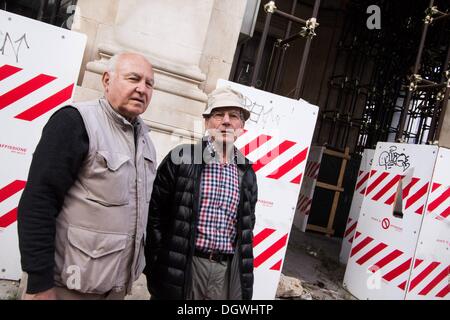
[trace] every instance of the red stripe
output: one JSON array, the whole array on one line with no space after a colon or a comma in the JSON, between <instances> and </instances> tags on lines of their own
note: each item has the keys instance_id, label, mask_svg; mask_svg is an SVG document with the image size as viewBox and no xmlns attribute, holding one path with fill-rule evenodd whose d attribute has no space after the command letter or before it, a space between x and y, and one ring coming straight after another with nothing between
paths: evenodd
<instances>
[{"instance_id":1,"label":"red stripe","mask_svg":"<svg viewBox=\"0 0 450 320\"><path fill-rule=\"evenodd\" d=\"M370 186L368 186L366 194L370 194L370 192L384 180L384 179L390 174L386 172L382 172L380 176L376 179L375 180Z\"/></svg>"},{"instance_id":2,"label":"red stripe","mask_svg":"<svg viewBox=\"0 0 450 320\"><path fill-rule=\"evenodd\" d=\"M358 177L362 175L361 174L365 171L360 170L358 174Z\"/></svg>"},{"instance_id":3,"label":"red stripe","mask_svg":"<svg viewBox=\"0 0 450 320\"><path fill-rule=\"evenodd\" d=\"M357 222L356 220L345 232L344 237L345 238L356 228Z\"/></svg>"},{"instance_id":4,"label":"red stripe","mask_svg":"<svg viewBox=\"0 0 450 320\"><path fill-rule=\"evenodd\" d=\"M320 170L320 163L316 163L316 165L313 172L313 178L316 178Z\"/></svg>"},{"instance_id":5,"label":"red stripe","mask_svg":"<svg viewBox=\"0 0 450 320\"><path fill-rule=\"evenodd\" d=\"M363 188L360 192L360 194L365 195L365 192L366 188Z\"/></svg>"},{"instance_id":6,"label":"red stripe","mask_svg":"<svg viewBox=\"0 0 450 320\"><path fill-rule=\"evenodd\" d=\"M420 208L415 211L415 213L419 214L423 214L424 205L423 204Z\"/></svg>"},{"instance_id":7,"label":"red stripe","mask_svg":"<svg viewBox=\"0 0 450 320\"><path fill-rule=\"evenodd\" d=\"M418 190L415 194L408 198L406 203L405 210L412 205L426 194L428 189L429 183L427 182L423 187Z\"/></svg>"},{"instance_id":8,"label":"red stripe","mask_svg":"<svg viewBox=\"0 0 450 320\"><path fill-rule=\"evenodd\" d=\"M407 281L405 281L398 286L398 287L403 290L405 290L406 285Z\"/></svg>"},{"instance_id":9,"label":"red stripe","mask_svg":"<svg viewBox=\"0 0 450 320\"><path fill-rule=\"evenodd\" d=\"M8 198L12 196L16 193L20 191L25 188L26 181L18 180L16 180L1 189L0 190L0 202L1 202Z\"/></svg>"},{"instance_id":10,"label":"red stripe","mask_svg":"<svg viewBox=\"0 0 450 320\"><path fill-rule=\"evenodd\" d=\"M11 90L0 96L0 110L35 91L44 86L52 81L57 78L44 74L40 74L34 78Z\"/></svg>"},{"instance_id":11,"label":"red stripe","mask_svg":"<svg viewBox=\"0 0 450 320\"><path fill-rule=\"evenodd\" d=\"M426 277L435 269L441 264L438 262L433 262L429 265L420 273L412 280L409 289L409 291L411 291Z\"/></svg>"},{"instance_id":12,"label":"red stripe","mask_svg":"<svg viewBox=\"0 0 450 320\"><path fill-rule=\"evenodd\" d=\"M400 275L408 271L411 265L411 259L409 259L403 263L402 264L383 276L383 278L387 281L391 281Z\"/></svg>"},{"instance_id":13,"label":"red stripe","mask_svg":"<svg viewBox=\"0 0 450 320\"><path fill-rule=\"evenodd\" d=\"M247 155L259 147L263 144L270 140L273 137L266 135L262 134L257 137L249 143L240 149L240 152L245 156Z\"/></svg>"},{"instance_id":14,"label":"red stripe","mask_svg":"<svg viewBox=\"0 0 450 320\"><path fill-rule=\"evenodd\" d=\"M432 190L433 193L437 188L441 186L441 184L439 183L433 183Z\"/></svg>"},{"instance_id":15,"label":"red stripe","mask_svg":"<svg viewBox=\"0 0 450 320\"><path fill-rule=\"evenodd\" d=\"M255 247L273 233L275 232L275 229L265 228L256 235L254 236L253 241L253 247Z\"/></svg>"},{"instance_id":16,"label":"red stripe","mask_svg":"<svg viewBox=\"0 0 450 320\"><path fill-rule=\"evenodd\" d=\"M0 67L0 81L5 79L14 74L22 70L21 68L16 67L9 65L4 65Z\"/></svg>"},{"instance_id":17,"label":"red stripe","mask_svg":"<svg viewBox=\"0 0 450 320\"><path fill-rule=\"evenodd\" d=\"M259 159L255 162L254 161L253 168L255 172L256 172L262 168L274 159L276 158L294 145L296 143L291 141L287 140L281 143L281 144L270 151L265 155Z\"/></svg>"},{"instance_id":18,"label":"red stripe","mask_svg":"<svg viewBox=\"0 0 450 320\"><path fill-rule=\"evenodd\" d=\"M442 289L436 296L437 297L444 298L450 291L450 285L448 285Z\"/></svg>"},{"instance_id":19,"label":"red stripe","mask_svg":"<svg viewBox=\"0 0 450 320\"><path fill-rule=\"evenodd\" d=\"M278 169L274 171L274 172L267 176L268 178L277 179L281 178L283 176L305 160L307 155L308 148L306 148L298 154L293 158L284 164Z\"/></svg>"},{"instance_id":20,"label":"red stripe","mask_svg":"<svg viewBox=\"0 0 450 320\"><path fill-rule=\"evenodd\" d=\"M450 214L450 207L448 207L439 215L442 216L443 218L447 218Z\"/></svg>"},{"instance_id":21,"label":"red stripe","mask_svg":"<svg viewBox=\"0 0 450 320\"><path fill-rule=\"evenodd\" d=\"M448 189L444 192L438 197L428 205L428 211L431 212L434 210L443 202L450 196L450 188L446 188Z\"/></svg>"},{"instance_id":22,"label":"red stripe","mask_svg":"<svg viewBox=\"0 0 450 320\"><path fill-rule=\"evenodd\" d=\"M415 260L414 269L424 261L421 259L417 259Z\"/></svg>"},{"instance_id":23,"label":"red stripe","mask_svg":"<svg viewBox=\"0 0 450 320\"><path fill-rule=\"evenodd\" d=\"M383 243L380 243L364 255L359 259L356 262L361 265L365 263L368 260L377 254L385 248L387 247L387 245Z\"/></svg>"},{"instance_id":24,"label":"red stripe","mask_svg":"<svg viewBox=\"0 0 450 320\"><path fill-rule=\"evenodd\" d=\"M400 256L401 254L402 256L402 252L396 249L390 253L372 266L371 269L375 268L376 269L380 269L382 268L389 263Z\"/></svg>"},{"instance_id":25,"label":"red stripe","mask_svg":"<svg viewBox=\"0 0 450 320\"><path fill-rule=\"evenodd\" d=\"M9 226L10 224L14 223L17 219L17 208L15 208L4 215L0 217L0 228L5 228Z\"/></svg>"},{"instance_id":26,"label":"red stripe","mask_svg":"<svg viewBox=\"0 0 450 320\"><path fill-rule=\"evenodd\" d=\"M421 290L418 294L421 295L426 295L439 284L442 280L446 279L449 273L449 268L446 268L441 272L432 280L431 280L429 284ZM447 284L446 288L448 288L450 286Z\"/></svg>"},{"instance_id":27,"label":"red stripe","mask_svg":"<svg viewBox=\"0 0 450 320\"><path fill-rule=\"evenodd\" d=\"M15 118L28 121L32 121L42 115L53 109L71 98L74 84L70 85L51 96L42 101L30 108L15 116Z\"/></svg>"},{"instance_id":28,"label":"red stripe","mask_svg":"<svg viewBox=\"0 0 450 320\"><path fill-rule=\"evenodd\" d=\"M418 178L413 177L410 182L403 190L403 199L406 199L408 196L411 189L420 179Z\"/></svg>"},{"instance_id":29,"label":"red stripe","mask_svg":"<svg viewBox=\"0 0 450 320\"><path fill-rule=\"evenodd\" d=\"M256 268L266 261L268 259L285 246L287 242L288 234L286 234L280 239L254 259L254 267Z\"/></svg>"},{"instance_id":30,"label":"red stripe","mask_svg":"<svg viewBox=\"0 0 450 320\"><path fill-rule=\"evenodd\" d=\"M361 233L357 231L354 238L356 239L357 238L361 235Z\"/></svg>"},{"instance_id":31,"label":"red stripe","mask_svg":"<svg viewBox=\"0 0 450 320\"><path fill-rule=\"evenodd\" d=\"M301 207L303 205L304 201L307 201L304 199L308 199L303 195L300 195L300 197L298 203L298 207Z\"/></svg>"},{"instance_id":32,"label":"red stripe","mask_svg":"<svg viewBox=\"0 0 450 320\"><path fill-rule=\"evenodd\" d=\"M302 173L300 175L296 177L292 180L291 179L291 183L299 184L301 183Z\"/></svg>"},{"instance_id":33,"label":"red stripe","mask_svg":"<svg viewBox=\"0 0 450 320\"><path fill-rule=\"evenodd\" d=\"M303 208L299 209L302 211L306 211L307 208L311 205L312 201L312 199L309 199L307 203L305 204Z\"/></svg>"},{"instance_id":34,"label":"red stripe","mask_svg":"<svg viewBox=\"0 0 450 320\"><path fill-rule=\"evenodd\" d=\"M368 172L360 179L355 188L355 190L358 190L364 183L369 178L370 174L370 172Z\"/></svg>"},{"instance_id":35,"label":"red stripe","mask_svg":"<svg viewBox=\"0 0 450 320\"><path fill-rule=\"evenodd\" d=\"M384 186L372 199L372 200L377 201L391 189L402 177L401 175L396 175L393 179Z\"/></svg>"},{"instance_id":36,"label":"red stripe","mask_svg":"<svg viewBox=\"0 0 450 320\"><path fill-rule=\"evenodd\" d=\"M351 238L348 238L348 241L351 245L353 242L353 237L349 237Z\"/></svg>"},{"instance_id":37,"label":"red stripe","mask_svg":"<svg viewBox=\"0 0 450 320\"><path fill-rule=\"evenodd\" d=\"M306 166L305 167L305 174L306 176L310 176L311 169L312 165L312 162L307 162Z\"/></svg>"},{"instance_id":38,"label":"red stripe","mask_svg":"<svg viewBox=\"0 0 450 320\"><path fill-rule=\"evenodd\" d=\"M276 264L271 267L270 270L280 270L281 268L282 260L279 260Z\"/></svg>"},{"instance_id":39,"label":"red stripe","mask_svg":"<svg viewBox=\"0 0 450 320\"><path fill-rule=\"evenodd\" d=\"M352 249L350 257L352 257L354 255L366 246L374 239L368 236Z\"/></svg>"},{"instance_id":40,"label":"red stripe","mask_svg":"<svg viewBox=\"0 0 450 320\"><path fill-rule=\"evenodd\" d=\"M411 189L420 179L416 178L413 177L410 183L403 189L403 193L402 195L403 199L407 199L405 198L408 196ZM385 204L390 205L392 205L394 201L396 196L396 192L394 192L394 193L389 199L385 201Z\"/></svg>"}]
</instances>

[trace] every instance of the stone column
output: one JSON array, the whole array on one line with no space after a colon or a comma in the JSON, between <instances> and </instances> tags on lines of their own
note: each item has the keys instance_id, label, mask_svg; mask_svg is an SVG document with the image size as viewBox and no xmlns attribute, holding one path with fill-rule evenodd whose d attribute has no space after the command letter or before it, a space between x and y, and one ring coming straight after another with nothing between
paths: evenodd
<instances>
[{"instance_id":1,"label":"stone column","mask_svg":"<svg viewBox=\"0 0 450 320\"><path fill-rule=\"evenodd\" d=\"M218 78L228 78L245 8L246 1L232 0L101 0L95 1L79 0L72 29L88 34L88 42L83 62L82 81L76 92L75 100L84 100L100 96L103 90L101 83L101 75L104 71L108 60L112 55L121 51L137 51L147 56L154 66L155 76L155 88L152 101L143 118L152 129L151 135L156 144L159 159L175 145L200 138L203 132L203 120L201 116L206 100L206 93L213 89Z\"/></svg>"}]
</instances>

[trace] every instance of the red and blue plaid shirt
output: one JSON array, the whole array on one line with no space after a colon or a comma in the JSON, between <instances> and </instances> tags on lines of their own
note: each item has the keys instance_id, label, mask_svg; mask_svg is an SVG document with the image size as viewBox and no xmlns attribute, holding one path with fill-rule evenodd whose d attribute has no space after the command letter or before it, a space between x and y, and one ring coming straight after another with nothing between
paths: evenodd
<instances>
[{"instance_id":1,"label":"red and blue plaid shirt","mask_svg":"<svg viewBox=\"0 0 450 320\"><path fill-rule=\"evenodd\" d=\"M238 171L236 162L225 164L221 164L218 160L214 158L216 154L213 143L209 139L207 147L213 156L213 160L205 165L201 179L201 194L199 219L197 227L196 249L205 252L211 252L229 254L233 254L236 237L237 209L240 197Z\"/></svg>"}]
</instances>

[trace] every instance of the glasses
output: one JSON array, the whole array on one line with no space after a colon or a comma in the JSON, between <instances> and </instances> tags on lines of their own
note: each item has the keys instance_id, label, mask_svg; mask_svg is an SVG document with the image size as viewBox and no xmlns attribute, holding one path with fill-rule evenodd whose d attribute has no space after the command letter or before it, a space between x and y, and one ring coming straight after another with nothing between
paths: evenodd
<instances>
[{"instance_id":1,"label":"glasses","mask_svg":"<svg viewBox=\"0 0 450 320\"><path fill-rule=\"evenodd\" d=\"M227 113L230 120L231 121L238 121L242 120L241 113L237 111L229 111L231 112L223 111L219 111L217 112L213 112L211 115L211 116L214 120L221 121L223 120Z\"/></svg>"}]
</instances>

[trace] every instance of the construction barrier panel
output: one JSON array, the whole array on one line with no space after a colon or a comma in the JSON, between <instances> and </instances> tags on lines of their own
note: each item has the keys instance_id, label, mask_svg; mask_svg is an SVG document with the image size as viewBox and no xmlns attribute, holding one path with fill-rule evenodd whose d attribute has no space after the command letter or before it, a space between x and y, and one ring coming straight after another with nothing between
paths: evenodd
<instances>
[{"instance_id":1,"label":"construction barrier panel","mask_svg":"<svg viewBox=\"0 0 450 320\"><path fill-rule=\"evenodd\" d=\"M430 189L429 189L427 205L425 210L417 246L411 275L407 290L406 299L411 300L432 300L450 300L450 193L450 149L440 147L439 149Z\"/></svg>"},{"instance_id":2,"label":"construction barrier panel","mask_svg":"<svg viewBox=\"0 0 450 320\"><path fill-rule=\"evenodd\" d=\"M389 143L381 142L377 145L369 178L344 278L344 286L355 296L359 299L405 299L407 285L409 280L415 252L425 210L426 203L438 150L438 146Z\"/></svg>"},{"instance_id":3,"label":"construction barrier panel","mask_svg":"<svg viewBox=\"0 0 450 320\"><path fill-rule=\"evenodd\" d=\"M325 147L319 146L311 146L306 166L298 200L296 208L296 212L294 218L294 225L301 231L305 232L307 225L315 188L319 172L322 158Z\"/></svg>"},{"instance_id":4,"label":"construction barrier panel","mask_svg":"<svg viewBox=\"0 0 450 320\"><path fill-rule=\"evenodd\" d=\"M340 263L347 264L353 239L362 205L363 200L366 187L369 179L371 167L375 150L371 149L365 149L363 153L359 169L358 176L353 194L351 206L348 218L347 219L346 228L343 236L340 254L339 259Z\"/></svg>"},{"instance_id":5,"label":"construction barrier panel","mask_svg":"<svg viewBox=\"0 0 450 320\"><path fill-rule=\"evenodd\" d=\"M303 100L295 100L223 80L219 80L218 87L229 86L239 91L247 97L247 102L251 112L251 117L246 123L245 132L235 143L236 147L252 162L258 181L258 201L256 207L256 224L254 230L254 270L255 278L253 299L274 299L284 261L289 236L292 225L298 198L319 108Z\"/></svg>"},{"instance_id":6,"label":"construction barrier panel","mask_svg":"<svg viewBox=\"0 0 450 320\"><path fill-rule=\"evenodd\" d=\"M86 41L85 35L0 10L0 101L0 269L0 279L18 280L21 276L20 257L17 233L17 206L22 192L25 187L33 152L40 138L42 129L49 118L58 108L70 102L78 76Z\"/></svg>"}]
</instances>

